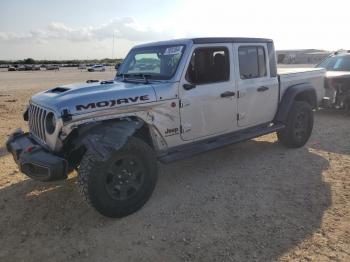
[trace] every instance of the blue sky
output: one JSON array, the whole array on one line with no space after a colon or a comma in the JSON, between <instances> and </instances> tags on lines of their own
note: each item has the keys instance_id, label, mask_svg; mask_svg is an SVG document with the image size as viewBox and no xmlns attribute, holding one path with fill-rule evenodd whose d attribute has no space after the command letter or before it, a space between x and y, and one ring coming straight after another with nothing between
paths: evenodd
<instances>
[{"instance_id":1,"label":"blue sky","mask_svg":"<svg viewBox=\"0 0 350 262\"><path fill-rule=\"evenodd\" d=\"M343 0L323 1L287 0L283 1L267 0L234 1L226 0L207 1L203 0L178 0L170 1L150 0L142 1L130 0L126 1L114 0L62 0L58 1L28 0L0 1L0 59L19 59L29 57L40 59L74 59L114 57L123 57L134 44L166 39L199 36L241 36L274 38L277 49L310 48L316 48L333 50L341 48L350 48L350 31L348 19L349 1ZM113 53L113 32L116 37L115 47Z\"/></svg>"}]
</instances>

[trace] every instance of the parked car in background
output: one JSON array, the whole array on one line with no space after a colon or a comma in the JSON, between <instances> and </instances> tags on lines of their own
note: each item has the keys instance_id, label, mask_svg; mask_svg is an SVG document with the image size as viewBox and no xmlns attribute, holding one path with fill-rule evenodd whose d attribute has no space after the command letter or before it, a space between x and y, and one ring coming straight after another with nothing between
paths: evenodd
<instances>
[{"instance_id":1,"label":"parked car in background","mask_svg":"<svg viewBox=\"0 0 350 262\"><path fill-rule=\"evenodd\" d=\"M350 50L346 51L336 52L331 55L315 67L320 68L324 68L327 70L326 74L325 87L326 91L322 106L328 108L344 109L350 112Z\"/></svg>"},{"instance_id":2,"label":"parked car in background","mask_svg":"<svg viewBox=\"0 0 350 262\"><path fill-rule=\"evenodd\" d=\"M25 65L24 68L25 66L25 71L29 71L33 70L34 66L35 65Z\"/></svg>"},{"instance_id":3,"label":"parked car in background","mask_svg":"<svg viewBox=\"0 0 350 262\"><path fill-rule=\"evenodd\" d=\"M87 68L86 65L87 64L79 64L78 69L83 70Z\"/></svg>"},{"instance_id":4,"label":"parked car in background","mask_svg":"<svg viewBox=\"0 0 350 262\"><path fill-rule=\"evenodd\" d=\"M91 66L89 69L88 67L88 72L101 72L105 71L105 67L102 65L95 65Z\"/></svg>"},{"instance_id":5,"label":"parked car in background","mask_svg":"<svg viewBox=\"0 0 350 262\"><path fill-rule=\"evenodd\" d=\"M43 67L47 69L45 70L59 70L59 66L54 64L50 65L46 65Z\"/></svg>"},{"instance_id":6,"label":"parked car in background","mask_svg":"<svg viewBox=\"0 0 350 262\"><path fill-rule=\"evenodd\" d=\"M25 71L26 69L24 65L17 65L17 71Z\"/></svg>"},{"instance_id":7,"label":"parked car in background","mask_svg":"<svg viewBox=\"0 0 350 262\"><path fill-rule=\"evenodd\" d=\"M30 71L35 70L33 71L41 70L41 66L39 65L17 65L13 66L10 66L8 67L8 71Z\"/></svg>"},{"instance_id":8,"label":"parked car in background","mask_svg":"<svg viewBox=\"0 0 350 262\"><path fill-rule=\"evenodd\" d=\"M37 71L41 70L41 66L39 65L34 65L32 68L32 70Z\"/></svg>"}]
</instances>

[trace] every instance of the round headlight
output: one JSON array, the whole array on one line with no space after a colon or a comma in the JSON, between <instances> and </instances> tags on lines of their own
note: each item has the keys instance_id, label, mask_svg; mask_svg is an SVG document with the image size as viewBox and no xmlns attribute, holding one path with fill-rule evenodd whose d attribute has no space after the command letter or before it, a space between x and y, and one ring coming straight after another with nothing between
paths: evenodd
<instances>
[{"instance_id":1,"label":"round headlight","mask_svg":"<svg viewBox=\"0 0 350 262\"><path fill-rule=\"evenodd\" d=\"M46 115L45 124L46 132L49 134L53 134L56 128L56 120L55 115L51 112L50 112Z\"/></svg>"}]
</instances>

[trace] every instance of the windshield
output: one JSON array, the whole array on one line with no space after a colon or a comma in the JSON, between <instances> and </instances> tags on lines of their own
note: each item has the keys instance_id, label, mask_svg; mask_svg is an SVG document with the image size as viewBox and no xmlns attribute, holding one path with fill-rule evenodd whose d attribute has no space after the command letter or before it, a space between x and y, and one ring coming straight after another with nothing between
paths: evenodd
<instances>
[{"instance_id":1,"label":"windshield","mask_svg":"<svg viewBox=\"0 0 350 262\"><path fill-rule=\"evenodd\" d=\"M167 80L171 78L175 73L185 48L185 46L181 45L170 46L157 46L141 48L132 49L129 53L120 67L117 76L130 77L146 77L152 79Z\"/></svg>"},{"instance_id":2,"label":"windshield","mask_svg":"<svg viewBox=\"0 0 350 262\"><path fill-rule=\"evenodd\" d=\"M319 67L324 68L329 71L350 71L350 55L347 55L343 56L333 56L326 59L318 65L316 66Z\"/></svg>"}]
</instances>

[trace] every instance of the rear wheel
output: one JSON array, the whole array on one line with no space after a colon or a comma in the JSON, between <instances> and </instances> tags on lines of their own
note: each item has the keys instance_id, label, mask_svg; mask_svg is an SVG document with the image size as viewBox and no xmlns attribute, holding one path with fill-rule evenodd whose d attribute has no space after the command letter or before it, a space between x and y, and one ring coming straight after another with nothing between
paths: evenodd
<instances>
[{"instance_id":1,"label":"rear wheel","mask_svg":"<svg viewBox=\"0 0 350 262\"><path fill-rule=\"evenodd\" d=\"M120 150L112 151L108 159L104 161L99 160L98 156L92 151L86 152L80 164L79 171L79 184L83 195L94 208L102 214L109 217L121 217L126 216L140 209L150 197L154 189L157 179L157 167L155 154L150 146L141 140L136 138L131 137L125 145Z\"/></svg>"},{"instance_id":2,"label":"rear wheel","mask_svg":"<svg viewBox=\"0 0 350 262\"><path fill-rule=\"evenodd\" d=\"M277 136L279 141L284 145L291 148L296 148L304 146L308 140L311 134L313 127L313 112L311 106L307 102L301 101L295 101L292 106L287 118L286 127L282 130L277 132Z\"/></svg>"}]
</instances>

